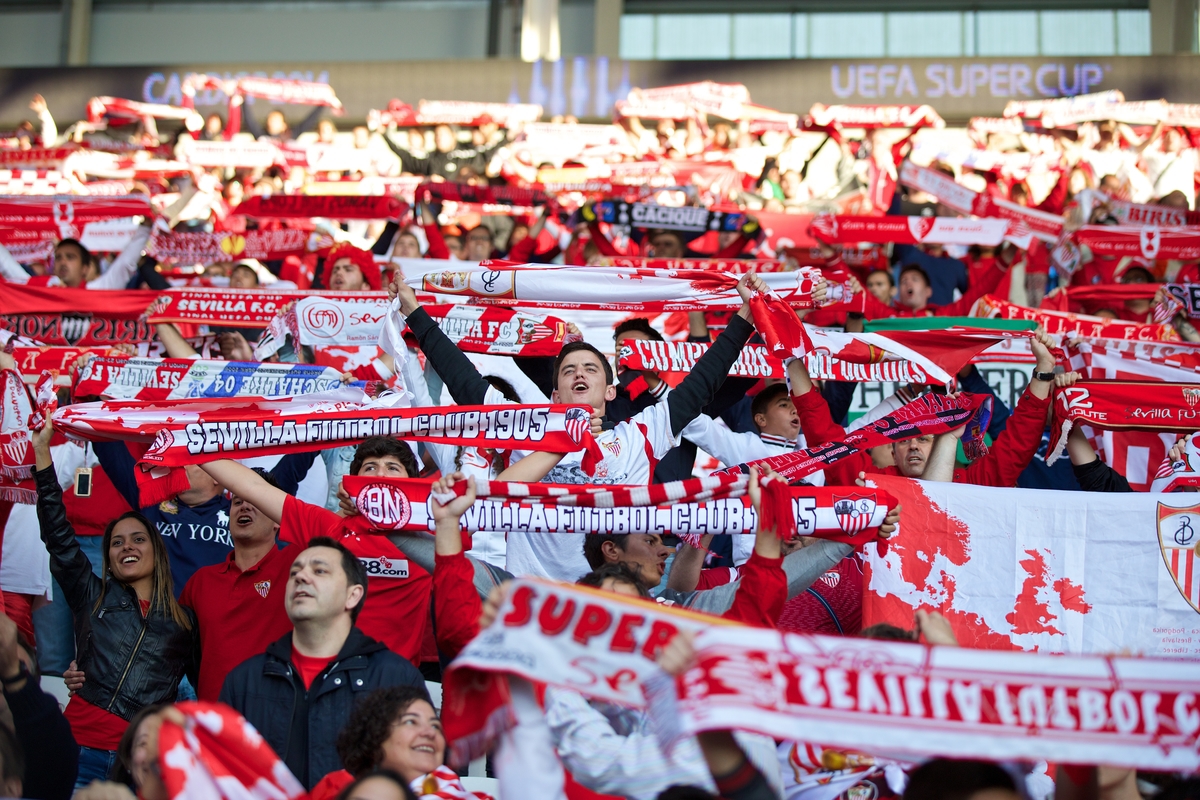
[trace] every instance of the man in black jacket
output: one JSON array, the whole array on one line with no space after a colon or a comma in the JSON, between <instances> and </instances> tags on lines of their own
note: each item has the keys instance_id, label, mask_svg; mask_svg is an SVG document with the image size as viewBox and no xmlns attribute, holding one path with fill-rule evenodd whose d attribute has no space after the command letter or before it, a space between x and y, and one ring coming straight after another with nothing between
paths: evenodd
<instances>
[{"instance_id":1,"label":"man in black jacket","mask_svg":"<svg viewBox=\"0 0 1200 800\"><path fill-rule=\"evenodd\" d=\"M286 611L295 629L269 646L265 652L242 663L227 676L219 698L252 723L298 779L309 789L327 774L342 768L334 743L357 701L377 689L400 685L425 686L422 677L413 666L353 626L366 598L367 577L361 562L345 547L329 537L316 537L295 557L285 593Z\"/></svg>"}]
</instances>

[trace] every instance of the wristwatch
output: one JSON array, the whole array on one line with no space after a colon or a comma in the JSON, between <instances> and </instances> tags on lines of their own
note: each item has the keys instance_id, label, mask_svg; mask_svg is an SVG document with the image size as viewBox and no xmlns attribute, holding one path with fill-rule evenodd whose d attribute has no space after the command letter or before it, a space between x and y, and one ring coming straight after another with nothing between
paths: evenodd
<instances>
[{"instance_id":1,"label":"wristwatch","mask_svg":"<svg viewBox=\"0 0 1200 800\"><path fill-rule=\"evenodd\" d=\"M1055 375L1054 371L1040 372L1035 370L1032 374L1032 379L1047 382L1053 382Z\"/></svg>"}]
</instances>

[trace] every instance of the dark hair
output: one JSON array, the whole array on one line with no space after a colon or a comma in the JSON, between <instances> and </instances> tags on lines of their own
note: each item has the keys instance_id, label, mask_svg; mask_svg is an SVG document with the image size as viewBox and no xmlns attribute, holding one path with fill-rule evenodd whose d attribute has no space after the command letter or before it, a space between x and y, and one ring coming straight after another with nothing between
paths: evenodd
<instances>
[{"instance_id":1,"label":"dark hair","mask_svg":"<svg viewBox=\"0 0 1200 800\"><path fill-rule=\"evenodd\" d=\"M1001 789L1016 793L1016 786L1012 776L997 764L976 760L958 760L939 758L922 764L910 773L908 784L903 795L903 800L965 800L977 792L989 789Z\"/></svg>"},{"instance_id":2,"label":"dark hair","mask_svg":"<svg viewBox=\"0 0 1200 800\"><path fill-rule=\"evenodd\" d=\"M269 485L274 488L281 488L277 480L273 474L264 468L260 467L252 467L251 469Z\"/></svg>"},{"instance_id":3,"label":"dark hair","mask_svg":"<svg viewBox=\"0 0 1200 800\"><path fill-rule=\"evenodd\" d=\"M244 263L235 263L230 271L230 278L237 269L242 269L246 270L252 274L255 281L255 285L259 285L259 277L257 272L251 265Z\"/></svg>"},{"instance_id":4,"label":"dark hair","mask_svg":"<svg viewBox=\"0 0 1200 800\"><path fill-rule=\"evenodd\" d=\"M887 278L890 286L895 287L895 279L891 270L886 268L879 267L870 270L867 274L866 278L868 279L873 275L877 273L884 274Z\"/></svg>"},{"instance_id":5,"label":"dark hair","mask_svg":"<svg viewBox=\"0 0 1200 800\"><path fill-rule=\"evenodd\" d=\"M718 796L711 793L697 786L675 784L665 789L657 795L656 800L721 800Z\"/></svg>"},{"instance_id":6,"label":"dark hair","mask_svg":"<svg viewBox=\"0 0 1200 800\"><path fill-rule=\"evenodd\" d=\"M464 232L464 239L476 231L483 230L488 236L488 241L494 243L495 233L488 227L482 223Z\"/></svg>"},{"instance_id":7,"label":"dark hair","mask_svg":"<svg viewBox=\"0 0 1200 800\"><path fill-rule=\"evenodd\" d=\"M402 441L389 437L379 436L366 439L357 448L350 466L350 475L357 475L366 459L392 456L398 459L403 466L409 478L416 478L420 476L421 469L410 447Z\"/></svg>"},{"instance_id":8,"label":"dark hair","mask_svg":"<svg viewBox=\"0 0 1200 800\"><path fill-rule=\"evenodd\" d=\"M588 534L584 536L583 553L591 568L597 570L606 563L602 549L603 544L610 541L623 551L626 549L627 538L630 534Z\"/></svg>"},{"instance_id":9,"label":"dark hair","mask_svg":"<svg viewBox=\"0 0 1200 800\"><path fill-rule=\"evenodd\" d=\"M358 585L363 587L363 594L358 603L350 612L352 622L356 621L359 614L366 601L368 585L367 575L365 569L359 560L345 545L328 536L318 536L308 541L304 549L319 547L331 548L340 552L343 571L347 580L348 586Z\"/></svg>"},{"instance_id":10,"label":"dark hair","mask_svg":"<svg viewBox=\"0 0 1200 800\"><path fill-rule=\"evenodd\" d=\"M682 248L686 246L686 241L684 237L679 231L671 229L655 229L650 232L647 238L651 244L657 237L665 235L675 238Z\"/></svg>"},{"instance_id":11,"label":"dark hair","mask_svg":"<svg viewBox=\"0 0 1200 800\"><path fill-rule=\"evenodd\" d=\"M36 648L21 631L17 631L17 643L19 648L25 651L31 662L28 668L30 676L35 682L40 683L41 675L38 660Z\"/></svg>"},{"instance_id":12,"label":"dark hair","mask_svg":"<svg viewBox=\"0 0 1200 800\"><path fill-rule=\"evenodd\" d=\"M640 332L646 334L651 340L658 341L664 341L662 334L653 327L648 319L640 317L634 317L623 321L615 327L613 335L614 341L624 333L632 331Z\"/></svg>"},{"instance_id":13,"label":"dark hair","mask_svg":"<svg viewBox=\"0 0 1200 800\"><path fill-rule=\"evenodd\" d=\"M146 705L136 712L129 722L121 738L116 751L116 757L108 779L132 786L133 782L131 769L133 745L137 729L146 718L166 708L169 704L161 703Z\"/></svg>"},{"instance_id":14,"label":"dark hair","mask_svg":"<svg viewBox=\"0 0 1200 800\"><path fill-rule=\"evenodd\" d=\"M521 400L519 395L513 386L505 379L495 376L483 376L486 382L506 399L515 404L521 404Z\"/></svg>"},{"instance_id":15,"label":"dark hair","mask_svg":"<svg viewBox=\"0 0 1200 800\"><path fill-rule=\"evenodd\" d=\"M779 383L770 385L761 390L752 400L750 409L752 421L759 414L766 414L768 406L776 400L779 396L788 394L787 384ZM754 423L757 428L757 422Z\"/></svg>"},{"instance_id":16,"label":"dark hair","mask_svg":"<svg viewBox=\"0 0 1200 800\"><path fill-rule=\"evenodd\" d=\"M347 800L360 785L369 779L382 778L392 781L400 788L403 796L407 800L417 800L417 797L401 776L390 770L379 769L363 775L347 786L338 794L336 800Z\"/></svg>"},{"instance_id":17,"label":"dark hair","mask_svg":"<svg viewBox=\"0 0 1200 800\"><path fill-rule=\"evenodd\" d=\"M23 781L25 776L25 761L23 749L15 734L6 726L0 724L0 758L3 762L0 774L0 779L7 781L14 779Z\"/></svg>"},{"instance_id":18,"label":"dark hair","mask_svg":"<svg viewBox=\"0 0 1200 800\"><path fill-rule=\"evenodd\" d=\"M91 253L78 239L72 238L63 238L55 245L55 250L65 245L73 246L77 248L80 254L81 262L85 265L94 258Z\"/></svg>"},{"instance_id":19,"label":"dark hair","mask_svg":"<svg viewBox=\"0 0 1200 800\"><path fill-rule=\"evenodd\" d=\"M859 634L861 638L895 641L905 641L910 642L915 641L914 632L903 629L889 623L878 623L861 630Z\"/></svg>"},{"instance_id":20,"label":"dark hair","mask_svg":"<svg viewBox=\"0 0 1200 800\"><path fill-rule=\"evenodd\" d=\"M926 268L917 263L914 262L904 265L898 275L902 277L906 272L916 272L920 274L924 280L927 286L933 286Z\"/></svg>"},{"instance_id":21,"label":"dark hair","mask_svg":"<svg viewBox=\"0 0 1200 800\"><path fill-rule=\"evenodd\" d=\"M606 385L612 385L614 381L613 368L607 359L595 346L583 341L578 341L565 344L553 363L553 386L557 388L561 366L566 357L575 352L582 351L587 351L595 355L604 369Z\"/></svg>"},{"instance_id":22,"label":"dark hair","mask_svg":"<svg viewBox=\"0 0 1200 800\"><path fill-rule=\"evenodd\" d=\"M373 691L356 704L337 737L336 750L344 768L353 775L362 776L377 768L382 759L382 746L391 735L393 723L416 701L421 700L432 703L424 687L398 685Z\"/></svg>"},{"instance_id":23,"label":"dark hair","mask_svg":"<svg viewBox=\"0 0 1200 800\"><path fill-rule=\"evenodd\" d=\"M622 563L603 563L598 566L594 566L593 570L583 576L577 581L578 585L600 588L607 579L634 587L642 597L649 597L648 591L643 587L635 573L626 565ZM590 533L587 538L593 538Z\"/></svg>"},{"instance_id":24,"label":"dark hair","mask_svg":"<svg viewBox=\"0 0 1200 800\"><path fill-rule=\"evenodd\" d=\"M169 557L161 535L154 524L139 512L130 510L124 513L109 522L105 529L102 539L101 591L92 609L92 613L97 613L102 605L111 571L109 560L109 553L114 529L119 522L128 519L134 519L145 529L151 541L154 558L153 584L150 606L151 610L161 608L178 625L185 630L192 630L192 621L187 612L180 606L175 597Z\"/></svg>"}]
</instances>

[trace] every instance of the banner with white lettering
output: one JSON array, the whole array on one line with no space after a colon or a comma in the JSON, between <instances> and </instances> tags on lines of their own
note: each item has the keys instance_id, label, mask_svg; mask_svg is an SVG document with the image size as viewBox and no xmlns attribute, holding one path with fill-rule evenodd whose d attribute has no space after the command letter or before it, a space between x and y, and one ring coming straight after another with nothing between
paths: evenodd
<instances>
[{"instance_id":1,"label":"banner with white lettering","mask_svg":"<svg viewBox=\"0 0 1200 800\"><path fill-rule=\"evenodd\" d=\"M713 730L744 730L782 739L851 747L857 752L893 754L918 759L933 757L1042 761L1191 771L1200 767L1197 733L1200 728L1200 670L1184 662L1126 657L1053 657L1023 653L996 654L973 649L864 639L786 634L774 630L721 626L697 635L695 664L672 682L653 680L649 704L652 715L677 737Z\"/></svg>"},{"instance_id":2,"label":"banner with white lettering","mask_svg":"<svg viewBox=\"0 0 1200 800\"><path fill-rule=\"evenodd\" d=\"M166 322L207 324L244 327L267 327L282 309L290 303L309 297L320 297L340 302L365 303L386 302L386 292L359 292L337 293L326 291L283 291L188 288L168 290L154 299L154 306L146 316L150 324Z\"/></svg>"},{"instance_id":3,"label":"banner with white lettering","mask_svg":"<svg viewBox=\"0 0 1200 800\"><path fill-rule=\"evenodd\" d=\"M74 390L75 396L133 400L169 400L190 398L241 397L290 397L336 390L342 387L341 374L335 369L310 364L245 362L191 359L165 359L98 356L90 359L80 371Z\"/></svg>"},{"instance_id":4,"label":"banner with white lettering","mask_svg":"<svg viewBox=\"0 0 1200 800\"><path fill-rule=\"evenodd\" d=\"M870 481L896 498L905 510L885 556L865 552L863 626L888 622L910 630L916 609L937 610L948 619L961 645L999 650L1033 650L1049 653L1115 653L1200 659L1200 568L1194 546L1200 541L1200 510L1191 494L1101 493L997 488L876 476Z\"/></svg>"},{"instance_id":5,"label":"banner with white lettering","mask_svg":"<svg viewBox=\"0 0 1200 800\"><path fill-rule=\"evenodd\" d=\"M673 207L647 203L632 203L616 200L608 200L584 207L582 214L585 221L597 220L611 224L646 228L677 230L698 235L709 231L738 232L748 221L747 215L740 212L722 212L694 206Z\"/></svg>"},{"instance_id":6,"label":"banner with white lettering","mask_svg":"<svg viewBox=\"0 0 1200 800\"><path fill-rule=\"evenodd\" d=\"M811 233L815 238L831 244L856 243L860 242L917 244L924 243L971 245L999 245L1010 227L1006 220L915 216L861 216L822 214L812 218Z\"/></svg>"}]
</instances>

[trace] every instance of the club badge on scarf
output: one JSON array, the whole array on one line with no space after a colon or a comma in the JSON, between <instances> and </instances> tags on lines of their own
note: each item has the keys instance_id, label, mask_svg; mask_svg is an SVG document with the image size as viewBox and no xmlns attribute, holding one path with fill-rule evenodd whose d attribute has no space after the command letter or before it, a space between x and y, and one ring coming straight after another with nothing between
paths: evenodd
<instances>
[{"instance_id":1,"label":"club badge on scarf","mask_svg":"<svg viewBox=\"0 0 1200 800\"><path fill-rule=\"evenodd\" d=\"M0 501L31 504L36 502L36 489L31 479L35 462L30 430L30 423L33 412L33 405L28 390L19 374L11 370L0 371L0 477Z\"/></svg>"},{"instance_id":2,"label":"club badge on scarf","mask_svg":"<svg viewBox=\"0 0 1200 800\"><path fill-rule=\"evenodd\" d=\"M192 359L160 359L99 356L91 358L80 371L73 392L77 397L99 397L107 399L156 401L195 398L261 397L266 398L292 397L335 391L343 386L340 373L330 368L307 364L242 362Z\"/></svg>"},{"instance_id":3,"label":"club badge on scarf","mask_svg":"<svg viewBox=\"0 0 1200 800\"><path fill-rule=\"evenodd\" d=\"M819 728L821 743L910 756L1114 764L1127 767L1191 771L1200 767L1198 746L1200 674L1187 660L1008 653L862 639L789 634L740 626L714 626L697 635L694 666L666 686L654 681L649 708L668 739L713 730L745 730L784 740L809 740Z\"/></svg>"},{"instance_id":4,"label":"club badge on scarf","mask_svg":"<svg viewBox=\"0 0 1200 800\"><path fill-rule=\"evenodd\" d=\"M900 407L888 415L850 433L843 440L753 461L721 470L717 474L745 472L752 466L768 466L789 481L794 482L856 453L863 452L874 447L928 434L933 435L944 433L966 425L967 429L962 438L963 451L971 461L984 455L983 435L990 420L993 398L989 395L963 393L953 396L928 393Z\"/></svg>"},{"instance_id":5,"label":"club badge on scarf","mask_svg":"<svg viewBox=\"0 0 1200 800\"><path fill-rule=\"evenodd\" d=\"M478 499L462 516L462 526L469 530L506 530L514 533L607 534L646 532L675 534L697 545L702 536L711 533L754 533L759 523L746 491L747 477L733 473L646 486L589 486L483 481L477 482ZM895 504L889 494L873 489L812 487L793 487L771 504L764 495L764 518L770 504L772 517L764 522L787 538L799 535L826 538L860 547L875 540L878 529ZM376 530L432 531L435 525L431 515L430 481L369 476L344 476L343 485L367 525ZM455 490L461 495L467 485L459 482Z\"/></svg>"},{"instance_id":6,"label":"club badge on scarf","mask_svg":"<svg viewBox=\"0 0 1200 800\"><path fill-rule=\"evenodd\" d=\"M1051 446L1046 458L1046 464L1052 464L1063 455L1071 428L1077 422L1105 430L1139 430L1172 431L1184 433L1200 430L1200 382L1192 384L1175 384L1159 382L1081 381L1072 386L1055 389L1052 403Z\"/></svg>"},{"instance_id":7,"label":"club badge on scarf","mask_svg":"<svg viewBox=\"0 0 1200 800\"><path fill-rule=\"evenodd\" d=\"M304 788L254 727L242 716L226 705L204 701L178 702L174 707L185 717L183 726L165 718L159 732L158 765L161 778L170 800L244 800L251 797L269 797L275 800L298 800L307 796Z\"/></svg>"}]
</instances>

